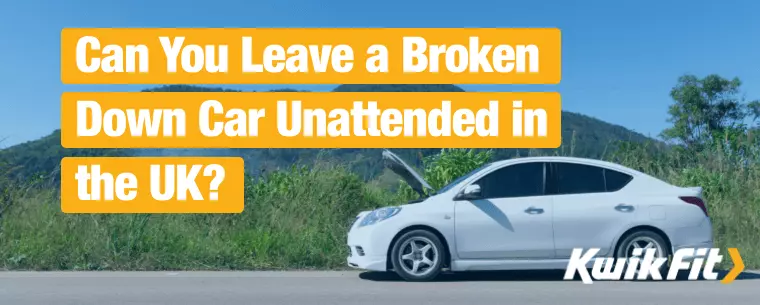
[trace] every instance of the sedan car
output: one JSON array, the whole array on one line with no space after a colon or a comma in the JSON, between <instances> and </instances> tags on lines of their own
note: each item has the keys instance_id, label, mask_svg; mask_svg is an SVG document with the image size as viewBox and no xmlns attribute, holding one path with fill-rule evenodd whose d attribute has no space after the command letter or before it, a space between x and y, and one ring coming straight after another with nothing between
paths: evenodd
<instances>
[{"instance_id":1,"label":"sedan car","mask_svg":"<svg viewBox=\"0 0 760 305\"><path fill-rule=\"evenodd\" d=\"M355 268L378 271L394 271L407 281L430 281L444 271L565 269L574 248L599 248L598 257L631 258L635 248L655 248L658 257L667 257L681 248L711 248L713 243L711 222L702 195L702 188L674 186L644 173L619 165L598 160L564 157L528 157L492 162L470 172L436 191L416 172L394 153L384 150L383 157L387 167L403 178L422 198L403 205L376 209L359 213L348 234L348 265Z\"/></svg>"}]
</instances>

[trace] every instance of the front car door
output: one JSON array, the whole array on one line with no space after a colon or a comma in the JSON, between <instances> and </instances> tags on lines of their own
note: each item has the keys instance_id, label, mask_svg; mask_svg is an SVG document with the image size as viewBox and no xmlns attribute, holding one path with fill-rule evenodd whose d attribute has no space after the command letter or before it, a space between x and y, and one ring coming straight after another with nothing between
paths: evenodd
<instances>
[{"instance_id":1,"label":"front car door","mask_svg":"<svg viewBox=\"0 0 760 305\"><path fill-rule=\"evenodd\" d=\"M552 199L545 195L545 179L548 173L544 162L530 162L526 163L511 164L493 171L477 179L471 184L478 184L481 189L481 197L476 200L460 200L455 203L455 228L457 253L460 259L532 259L553 258L554 248L552 222Z\"/></svg>"},{"instance_id":2,"label":"front car door","mask_svg":"<svg viewBox=\"0 0 760 305\"><path fill-rule=\"evenodd\" d=\"M551 162L551 174L547 186L548 193L553 194L554 234L557 258L570 258L573 248L600 248L599 256L609 255L614 250L612 243L618 234L627 227L630 222L636 220L636 203L626 201L626 197L622 195L621 191L633 177L616 170L585 164L565 162Z\"/></svg>"}]
</instances>

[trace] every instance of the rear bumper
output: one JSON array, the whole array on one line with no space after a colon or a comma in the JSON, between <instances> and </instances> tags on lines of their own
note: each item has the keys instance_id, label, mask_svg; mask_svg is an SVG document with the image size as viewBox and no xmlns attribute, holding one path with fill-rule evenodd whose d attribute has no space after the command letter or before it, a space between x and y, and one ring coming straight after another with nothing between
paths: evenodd
<instances>
[{"instance_id":1,"label":"rear bumper","mask_svg":"<svg viewBox=\"0 0 760 305\"><path fill-rule=\"evenodd\" d=\"M673 228L666 230L666 232L671 241L673 253L681 249L690 248L698 249L701 248L712 248L714 245L712 223L709 218L705 218L702 222L697 225L685 227Z\"/></svg>"},{"instance_id":2,"label":"rear bumper","mask_svg":"<svg viewBox=\"0 0 760 305\"><path fill-rule=\"evenodd\" d=\"M696 250L701 249L709 249L713 248L714 244L713 241L706 241L706 242L688 245L684 245L677 247L673 248L674 253L678 251L678 250L691 248ZM682 261L687 262L691 262L697 256L695 255L689 255L687 256L683 256Z\"/></svg>"},{"instance_id":3,"label":"rear bumper","mask_svg":"<svg viewBox=\"0 0 760 305\"><path fill-rule=\"evenodd\" d=\"M694 249L696 255L696 250L702 249L706 249L708 250L714 247L712 224L711 219L706 218L698 226L686 227L675 229L670 232L673 254L682 249ZM697 256L695 255L683 256L683 261L690 262Z\"/></svg>"}]
</instances>

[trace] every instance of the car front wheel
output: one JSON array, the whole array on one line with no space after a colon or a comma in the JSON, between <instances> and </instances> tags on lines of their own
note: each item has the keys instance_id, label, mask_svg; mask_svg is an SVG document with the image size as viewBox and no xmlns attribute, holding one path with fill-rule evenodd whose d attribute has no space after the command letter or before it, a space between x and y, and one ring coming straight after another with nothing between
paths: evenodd
<instances>
[{"instance_id":1,"label":"car front wheel","mask_svg":"<svg viewBox=\"0 0 760 305\"><path fill-rule=\"evenodd\" d=\"M440 274L444 256L444 248L439 238L434 234L425 230L414 230L406 233L397 240L392 251L391 256L392 263L395 271L399 276L408 281L429 281L434 279Z\"/></svg>"}]
</instances>

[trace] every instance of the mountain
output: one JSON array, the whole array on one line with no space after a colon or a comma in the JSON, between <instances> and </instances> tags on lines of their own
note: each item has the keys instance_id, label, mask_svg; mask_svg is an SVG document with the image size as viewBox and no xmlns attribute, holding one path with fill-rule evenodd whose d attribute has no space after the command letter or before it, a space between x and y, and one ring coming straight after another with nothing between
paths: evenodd
<instances>
[{"instance_id":1,"label":"mountain","mask_svg":"<svg viewBox=\"0 0 760 305\"><path fill-rule=\"evenodd\" d=\"M334 149L330 150L312 149L122 149L63 149L60 144L60 131L56 130L46 137L0 150L0 170L7 178L18 179L26 179L46 177L54 181L58 180L58 169L62 156L142 156L167 155L242 156L245 160L248 171L254 173L289 166L297 162L309 162L319 158L335 160L348 165L355 171L367 179L373 178L383 171L378 149ZM563 153L581 157L596 158L601 157L608 145L616 141L625 141L642 142L652 139L621 126L612 124L581 114L563 111L562 118L562 132L563 144L560 149ZM341 85L335 88L333 92L463 92L463 88L453 85ZM142 90L146 92L237 92L229 89L181 85L170 85ZM419 162L420 157L436 153L440 149L399 149L393 151L411 162ZM530 153L525 149L498 149L495 153L496 158L502 159ZM538 150L549 154L555 150ZM281 89L275 91L297 91L292 89Z\"/></svg>"},{"instance_id":2,"label":"mountain","mask_svg":"<svg viewBox=\"0 0 760 305\"><path fill-rule=\"evenodd\" d=\"M123 156L131 155L129 151L118 149L64 149L61 145L60 130L55 130L53 133L37 140L31 141L6 148L0 151L0 183L5 177L14 180L42 179L49 178L57 182L58 169L62 157Z\"/></svg>"}]
</instances>

